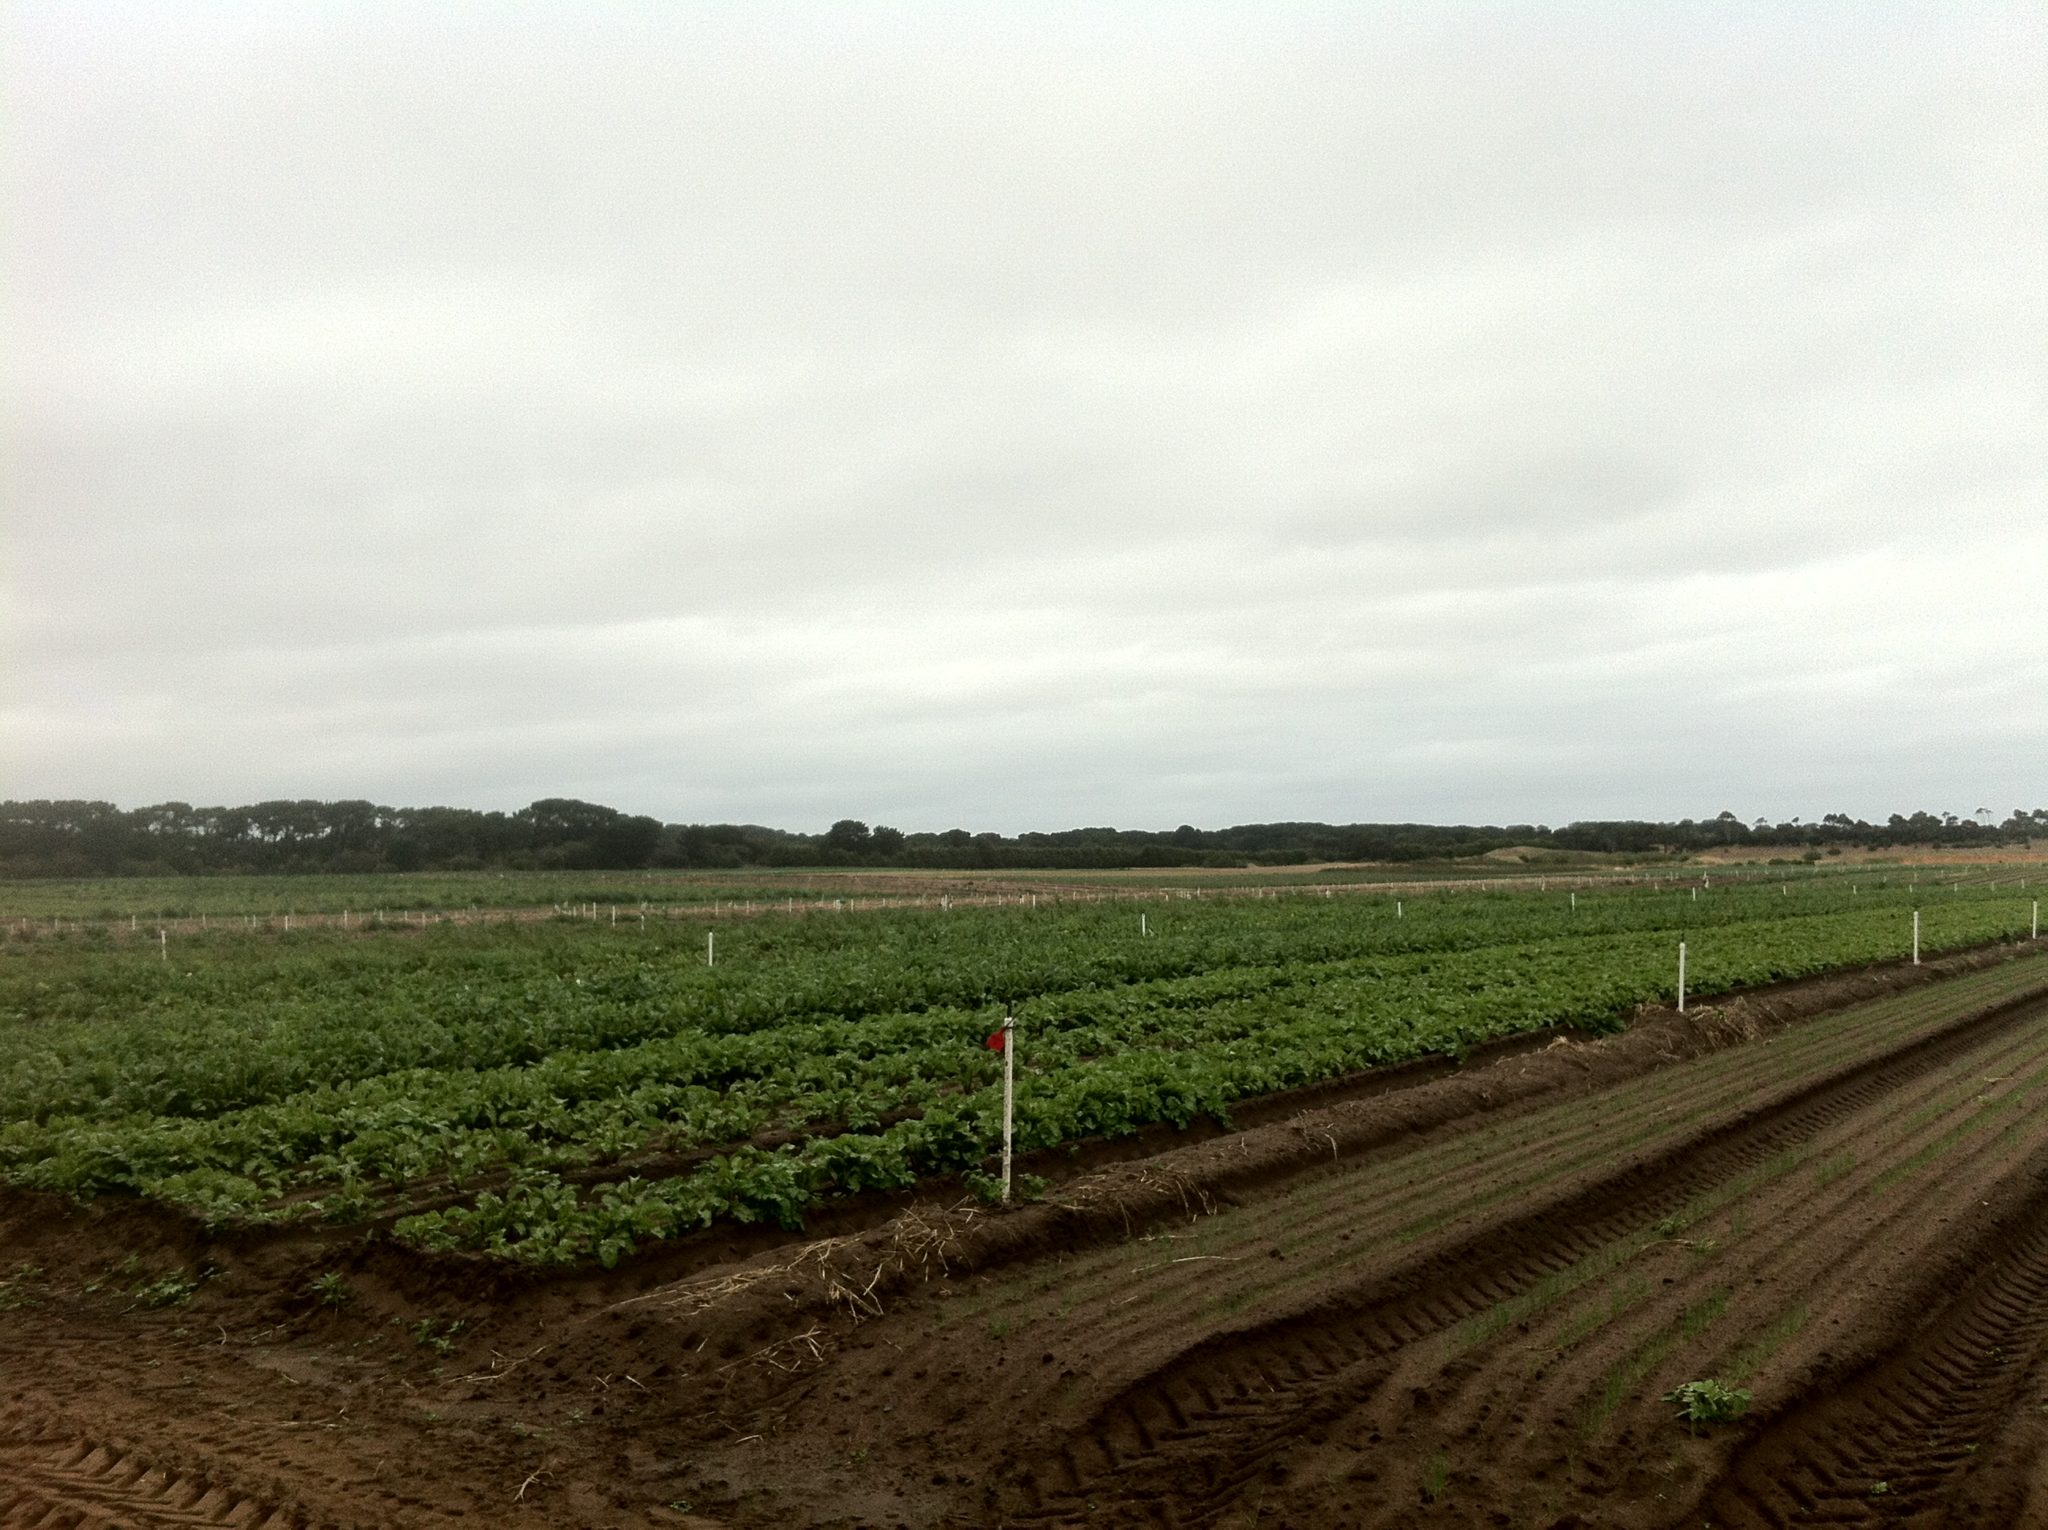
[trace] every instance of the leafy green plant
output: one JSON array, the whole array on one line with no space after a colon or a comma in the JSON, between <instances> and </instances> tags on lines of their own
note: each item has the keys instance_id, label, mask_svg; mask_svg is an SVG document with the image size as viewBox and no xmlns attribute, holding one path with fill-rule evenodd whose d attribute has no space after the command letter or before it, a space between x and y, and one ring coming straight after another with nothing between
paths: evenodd
<instances>
[{"instance_id":1,"label":"leafy green plant","mask_svg":"<svg viewBox=\"0 0 2048 1530\"><path fill-rule=\"evenodd\" d=\"M963 1172L962 1178L964 1186L980 1200L993 1204L1002 1201L1002 1183L1000 1175L986 1173L976 1168ZM1042 1176L1026 1174L1013 1175L1012 1196L1013 1201L1027 1201L1041 1199L1048 1188L1048 1181Z\"/></svg>"},{"instance_id":2,"label":"leafy green plant","mask_svg":"<svg viewBox=\"0 0 2048 1530\"><path fill-rule=\"evenodd\" d=\"M1665 1395L1663 1400L1677 1406L1679 1417L1694 1425L1728 1423L1742 1416L1749 1410L1752 1399L1751 1392L1712 1378L1686 1382Z\"/></svg>"},{"instance_id":3,"label":"leafy green plant","mask_svg":"<svg viewBox=\"0 0 2048 1530\"><path fill-rule=\"evenodd\" d=\"M181 1305L192 1297L200 1284L199 1279L180 1271L173 1271L133 1287L130 1294L136 1305L153 1309Z\"/></svg>"},{"instance_id":4,"label":"leafy green plant","mask_svg":"<svg viewBox=\"0 0 2048 1530\"><path fill-rule=\"evenodd\" d=\"M1553 896L1467 891L1433 900L1425 917L1383 918L1348 899L1188 903L1168 934L1138 942L1116 904L876 913L854 920L759 920L732 961L704 967L698 946L605 937L582 921L442 931L431 944L313 930L292 944L223 935L196 942L170 985L155 955L53 947L0 974L0 1178L82 1198L111 1190L168 1203L207 1225L389 1217L398 1242L548 1265L616 1264L642 1247L726 1222L791 1227L835 1196L906 1189L939 1174L979 1175L1000 1135L1001 1059L979 1044L1005 1012L1020 1019L1016 1139L1026 1152L1227 1116L1239 1100L1427 1054L1459 1056L1498 1037L1556 1023L1598 1030L1669 990L1671 945L1682 928L1695 940L1695 994L1898 955L1905 888L1852 898L1817 883L1797 903L1735 887L1696 903L1656 889L1585 901L1568 923ZM1923 945L1946 950L2009 930L2013 903L1990 892L1929 916ZM1979 1003L2042 983L2018 964L1949 984ZM1701 1214L1688 1207L1659 1228L1679 1237ZM319 895L361 907L364 883ZM580 906L613 894L562 884ZM153 898L200 896L167 882Z\"/></svg>"},{"instance_id":5,"label":"leafy green plant","mask_svg":"<svg viewBox=\"0 0 2048 1530\"><path fill-rule=\"evenodd\" d=\"M451 1354L459 1338L469 1326L465 1320L451 1320L428 1317L411 1324L409 1331L416 1345L443 1356Z\"/></svg>"},{"instance_id":6,"label":"leafy green plant","mask_svg":"<svg viewBox=\"0 0 2048 1530\"><path fill-rule=\"evenodd\" d=\"M0 1311L39 1307L47 1294L47 1277L42 1267L23 1265L14 1274L0 1281Z\"/></svg>"},{"instance_id":7,"label":"leafy green plant","mask_svg":"<svg viewBox=\"0 0 2048 1530\"><path fill-rule=\"evenodd\" d=\"M345 1276L340 1271L328 1271L315 1276L308 1284L308 1293L322 1305L331 1308L341 1307L353 1299L354 1293Z\"/></svg>"}]
</instances>

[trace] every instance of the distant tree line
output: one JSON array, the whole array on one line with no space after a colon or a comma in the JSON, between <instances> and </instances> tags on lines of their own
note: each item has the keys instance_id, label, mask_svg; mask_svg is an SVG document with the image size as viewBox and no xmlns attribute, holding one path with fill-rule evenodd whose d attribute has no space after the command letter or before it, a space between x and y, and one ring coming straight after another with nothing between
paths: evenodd
<instances>
[{"instance_id":1,"label":"distant tree line","mask_svg":"<svg viewBox=\"0 0 2048 1530\"><path fill-rule=\"evenodd\" d=\"M1984 850L2048 834L2048 810L1895 815L1878 825L1833 812L1816 821L1746 822L1731 812L1678 822L1590 821L1565 825L1447 826L1419 824L1269 823L1203 831L1187 824L1170 831L1088 828L1010 836L954 830L913 833L845 818L820 835L750 825L671 824L576 799L553 798L510 813L445 807L393 808L362 801L273 801L241 807L197 807L178 801L125 810L104 801L0 801L0 877L52 877L260 872L325 873L499 869L587 869L863 866L968 870L1218 866L1319 862L1456 860L1520 847L1555 853L1601 852L1646 857L1687 855L1714 848L1781 847L1811 856L1842 847L1945 846Z\"/></svg>"}]
</instances>

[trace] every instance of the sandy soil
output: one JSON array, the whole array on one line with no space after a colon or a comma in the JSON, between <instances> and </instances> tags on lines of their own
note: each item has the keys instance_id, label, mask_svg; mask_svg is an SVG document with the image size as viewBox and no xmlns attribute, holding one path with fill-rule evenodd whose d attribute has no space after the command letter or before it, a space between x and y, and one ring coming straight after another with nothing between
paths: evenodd
<instances>
[{"instance_id":1,"label":"sandy soil","mask_svg":"<svg viewBox=\"0 0 2048 1530\"><path fill-rule=\"evenodd\" d=\"M1462 1069L1327 1088L1119 1163L1081 1157L1043 1202L1015 1209L879 1204L842 1213L837 1235L685 1247L617 1272L525 1280L473 1261L423 1261L359 1231L212 1236L141 1207L0 1193L0 1526L660 1525L1689 1526L2048 1523L2048 957L2007 947L1945 962L1791 986L1682 1016L1649 1013L1624 1036L1499 1052ZM1726 1425L1687 1426L1663 1394L1708 1377L1749 1391L1749 1411Z\"/></svg>"}]
</instances>

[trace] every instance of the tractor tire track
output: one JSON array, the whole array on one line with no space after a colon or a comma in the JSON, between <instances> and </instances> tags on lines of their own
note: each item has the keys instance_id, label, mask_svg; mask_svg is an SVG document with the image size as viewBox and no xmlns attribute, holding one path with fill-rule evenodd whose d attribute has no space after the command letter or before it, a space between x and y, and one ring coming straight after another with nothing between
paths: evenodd
<instances>
[{"instance_id":1,"label":"tractor tire track","mask_svg":"<svg viewBox=\"0 0 2048 1530\"><path fill-rule=\"evenodd\" d=\"M109 1530L313 1530L303 1514L246 1495L211 1474L166 1467L117 1445L70 1434L48 1416L0 1409L0 1526L7 1530L62 1526Z\"/></svg>"},{"instance_id":2,"label":"tractor tire track","mask_svg":"<svg viewBox=\"0 0 2048 1530\"><path fill-rule=\"evenodd\" d=\"M1548 1204L1495 1223L1316 1309L1213 1338L1131 1385L1102 1407L1086 1429L1019 1476L1011 1523L1027 1525L1101 1522L1091 1503L1107 1497L1154 1521L1191 1528L1215 1523L1257 1479L1285 1480L1285 1455L1304 1438L1313 1441L1385 1386L1400 1350L1459 1326L1687 1206L1696 1197L1765 1165L1926 1074L1945 1068L2040 1011L2037 997L1994 1005L1878 1056L1854 1062L1748 1110L1669 1140L1637 1162L1566 1188Z\"/></svg>"},{"instance_id":3,"label":"tractor tire track","mask_svg":"<svg viewBox=\"0 0 2048 1530\"><path fill-rule=\"evenodd\" d=\"M1901 1087L1885 1105L1895 1113L1924 1098L1937 1109L1917 1129L1896 1139L1888 1156L1876 1157L1815 1187L1791 1174L1738 1204L1756 1209L1758 1226L1735 1239L1736 1270L1704 1262L1640 1301L1631 1320L1635 1326L1656 1328L1677 1321L1684 1308L1720 1281L1806 1286L1815 1274L1808 1252L1814 1228L1857 1225L1858 1252L1837 1257L1830 1270L1847 1281L1868 1264L1882 1268L1884 1251L1912 1245L1963 1185L1996 1181L2011 1176L2010 1147L1992 1131L1973 1132L1953 1145L1941 1176L1918 1177L1889 1196L1874 1189L1943 1129L1978 1083L1926 1073L1930 1088ZM1403 1359L1436 1394L1431 1409L1438 1432L1450 1434L1475 1425L1481 1410L1503 1404L1497 1368L1483 1362L1487 1351L1475 1347L1469 1362L1433 1377L1430 1357L1420 1354ZM1563 1416L1586 1402L1587 1367L1600 1360L1563 1358L1513 1386L1513 1406L1539 1417ZM1971 1066L2018 1073L2048 1057L2048 1040L2022 1026L2004 1034L1970 1056ZM1536 1319L1537 1342L1571 1318ZM1851 1117L1838 1130L1854 1131L1865 1124ZM1816 1143L1816 1155L1826 1155L1828 1138ZM2048 1168L2048 1158L2029 1159Z\"/></svg>"},{"instance_id":4,"label":"tractor tire track","mask_svg":"<svg viewBox=\"0 0 2048 1530\"><path fill-rule=\"evenodd\" d=\"M2048 1350L2048 1197L2034 1205L2029 1227L2007 1246L1985 1251L1989 1266L1920 1337L1844 1389L1789 1413L1739 1454L1709 1502L1711 1522L1737 1530L1760 1526L1776 1530L1811 1524L1852 1525L1893 1523L1943 1515L1947 1501L2015 1418L2015 1405L2038 1381Z\"/></svg>"}]
</instances>

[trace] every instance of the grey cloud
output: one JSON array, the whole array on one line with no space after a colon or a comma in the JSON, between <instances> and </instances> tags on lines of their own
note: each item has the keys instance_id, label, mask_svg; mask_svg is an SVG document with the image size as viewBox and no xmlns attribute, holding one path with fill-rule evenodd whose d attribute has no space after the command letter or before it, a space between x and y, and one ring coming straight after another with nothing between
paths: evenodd
<instances>
[{"instance_id":1,"label":"grey cloud","mask_svg":"<svg viewBox=\"0 0 2048 1530\"><path fill-rule=\"evenodd\" d=\"M1878 7L1851 15L1738 5L1593 15L1384 7L1048 9L535 7L455 13L183 6L135 16L32 4L9 65L19 282L10 285L0 790L134 800L318 794L509 805L564 790L671 817L998 827L1279 817L1548 819L1621 813L1887 811L1950 796L2029 799L2047 734L2038 643L2048 453L2048 301L2034 268L2048 222L2048 142L2032 97L2048 48L2026 9Z\"/></svg>"}]
</instances>

